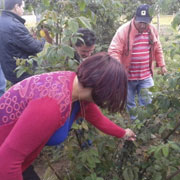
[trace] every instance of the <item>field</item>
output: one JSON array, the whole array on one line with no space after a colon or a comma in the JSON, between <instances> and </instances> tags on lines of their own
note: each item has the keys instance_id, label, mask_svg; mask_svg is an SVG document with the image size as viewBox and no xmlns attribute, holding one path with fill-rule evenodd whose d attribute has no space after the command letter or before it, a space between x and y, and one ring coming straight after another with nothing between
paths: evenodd
<instances>
[{"instance_id":1,"label":"field","mask_svg":"<svg viewBox=\"0 0 180 180\"><path fill-rule=\"evenodd\" d=\"M171 25L171 23L173 19L174 16L172 15L160 15L160 25ZM152 24L157 24L157 17L154 17L152 22L154 23Z\"/></svg>"},{"instance_id":2,"label":"field","mask_svg":"<svg viewBox=\"0 0 180 180\"><path fill-rule=\"evenodd\" d=\"M26 15L22 17L26 20L26 26L29 27L35 27L36 25L36 16L34 15ZM172 15L160 15L160 25L171 25L171 23L173 19L174 16ZM157 17L156 15L153 19L153 24L157 24Z\"/></svg>"}]
</instances>

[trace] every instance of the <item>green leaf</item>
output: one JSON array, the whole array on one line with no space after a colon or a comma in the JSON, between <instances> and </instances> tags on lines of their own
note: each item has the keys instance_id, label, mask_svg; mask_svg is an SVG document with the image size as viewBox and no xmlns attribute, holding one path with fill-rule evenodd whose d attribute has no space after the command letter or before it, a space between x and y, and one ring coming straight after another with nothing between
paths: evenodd
<instances>
[{"instance_id":1,"label":"green leaf","mask_svg":"<svg viewBox=\"0 0 180 180\"><path fill-rule=\"evenodd\" d=\"M72 18L68 21L68 25L71 31L75 33L75 31L76 33L79 28L79 24L74 20L76 19Z\"/></svg>"},{"instance_id":2,"label":"green leaf","mask_svg":"<svg viewBox=\"0 0 180 180\"><path fill-rule=\"evenodd\" d=\"M130 169L129 167L128 171L129 175L129 179L132 180L134 180L134 175L131 167Z\"/></svg>"},{"instance_id":3,"label":"green leaf","mask_svg":"<svg viewBox=\"0 0 180 180\"><path fill-rule=\"evenodd\" d=\"M134 180L134 177L133 172L131 168L125 168L123 172L123 174L124 180Z\"/></svg>"},{"instance_id":4,"label":"green leaf","mask_svg":"<svg viewBox=\"0 0 180 180\"><path fill-rule=\"evenodd\" d=\"M84 10L86 6L86 4L84 0L82 0L78 2L78 4L80 11L84 11Z\"/></svg>"},{"instance_id":5,"label":"green leaf","mask_svg":"<svg viewBox=\"0 0 180 180\"><path fill-rule=\"evenodd\" d=\"M135 167L133 167L134 180L138 180L138 178L139 168Z\"/></svg>"},{"instance_id":6,"label":"green leaf","mask_svg":"<svg viewBox=\"0 0 180 180\"><path fill-rule=\"evenodd\" d=\"M88 16L86 17L90 17L91 21L91 24L92 22L95 26L96 24L97 18L96 14L92 11L91 10L87 10L87 14Z\"/></svg>"},{"instance_id":7,"label":"green leaf","mask_svg":"<svg viewBox=\"0 0 180 180\"><path fill-rule=\"evenodd\" d=\"M89 19L83 16L79 17L78 18L83 27L90 29L92 29L91 26Z\"/></svg>"},{"instance_id":8,"label":"green leaf","mask_svg":"<svg viewBox=\"0 0 180 180\"><path fill-rule=\"evenodd\" d=\"M62 47L62 48L66 56L72 58L74 57L74 49L72 47L65 45L63 46Z\"/></svg>"},{"instance_id":9,"label":"green leaf","mask_svg":"<svg viewBox=\"0 0 180 180\"><path fill-rule=\"evenodd\" d=\"M157 172L156 171L153 175L152 180L162 180L162 178L161 173Z\"/></svg>"},{"instance_id":10,"label":"green leaf","mask_svg":"<svg viewBox=\"0 0 180 180\"><path fill-rule=\"evenodd\" d=\"M82 125L82 126L85 130L89 130L88 125L87 124L83 122Z\"/></svg>"},{"instance_id":11,"label":"green leaf","mask_svg":"<svg viewBox=\"0 0 180 180\"><path fill-rule=\"evenodd\" d=\"M176 144L175 143L171 143L170 145L172 149L177 150L175 151L180 151L180 147Z\"/></svg>"},{"instance_id":12,"label":"green leaf","mask_svg":"<svg viewBox=\"0 0 180 180\"><path fill-rule=\"evenodd\" d=\"M91 168L95 168L96 167L95 163L96 164L94 160L95 159L90 156L87 156L88 167L89 166Z\"/></svg>"},{"instance_id":13,"label":"green leaf","mask_svg":"<svg viewBox=\"0 0 180 180\"><path fill-rule=\"evenodd\" d=\"M163 147L162 150L164 156L167 157L168 157L169 153L169 145L168 147L167 145Z\"/></svg>"},{"instance_id":14,"label":"green leaf","mask_svg":"<svg viewBox=\"0 0 180 180\"><path fill-rule=\"evenodd\" d=\"M125 180L130 180L128 174L128 169L126 167L123 172L123 176Z\"/></svg>"},{"instance_id":15,"label":"green leaf","mask_svg":"<svg viewBox=\"0 0 180 180\"><path fill-rule=\"evenodd\" d=\"M33 65L33 61L34 63L33 59L28 59L27 62L28 64Z\"/></svg>"},{"instance_id":16,"label":"green leaf","mask_svg":"<svg viewBox=\"0 0 180 180\"><path fill-rule=\"evenodd\" d=\"M43 0L43 4L46 6L49 6L50 5L50 1L48 0Z\"/></svg>"},{"instance_id":17,"label":"green leaf","mask_svg":"<svg viewBox=\"0 0 180 180\"><path fill-rule=\"evenodd\" d=\"M20 67L16 74L17 78L19 78L22 74L26 72L26 70L24 68Z\"/></svg>"},{"instance_id":18,"label":"green leaf","mask_svg":"<svg viewBox=\"0 0 180 180\"><path fill-rule=\"evenodd\" d=\"M90 149L90 153L95 156L97 157L98 155L98 151L95 149Z\"/></svg>"},{"instance_id":19,"label":"green leaf","mask_svg":"<svg viewBox=\"0 0 180 180\"><path fill-rule=\"evenodd\" d=\"M70 59L68 59L68 66L71 68L75 67L75 65L76 65L74 60Z\"/></svg>"},{"instance_id":20,"label":"green leaf","mask_svg":"<svg viewBox=\"0 0 180 180\"><path fill-rule=\"evenodd\" d=\"M160 146L158 146L155 151L154 156L156 159L160 158L161 154L160 151L162 147Z\"/></svg>"},{"instance_id":21,"label":"green leaf","mask_svg":"<svg viewBox=\"0 0 180 180\"><path fill-rule=\"evenodd\" d=\"M73 123L72 128L73 129L77 129L75 130L80 129L79 125L77 123Z\"/></svg>"},{"instance_id":22,"label":"green leaf","mask_svg":"<svg viewBox=\"0 0 180 180\"><path fill-rule=\"evenodd\" d=\"M173 20L171 24L174 29L176 29L180 24L180 12L177 14L176 15Z\"/></svg>"},{"instance_id":23,"label":"green leaf","mask_svg":"<svg viewBox=\"0 0 180 180\"><path fill-rule=\"evenodd\" d=\"M91 177L86 177L85 180L92 180Z\"/></svg>"},{"instance_id":24,"label":"green leaf","mask_svg":"<svg viewBox=\"0 0 180 180\"><path fill-rule=\"evenodd\" d=\"M76 37L72 37L71 40L72 44L74 45L76 43L78 38Z\"/></svg>"},{"instance_id":25,"label":"green leaf","mask_svg":"<svg viewBox=\"0 0 180 180\"><path fill-rule=\"evenodd\" d=\"M104 180L104 178L98 177L97 180Z\"/></svg>"}]
</instances>

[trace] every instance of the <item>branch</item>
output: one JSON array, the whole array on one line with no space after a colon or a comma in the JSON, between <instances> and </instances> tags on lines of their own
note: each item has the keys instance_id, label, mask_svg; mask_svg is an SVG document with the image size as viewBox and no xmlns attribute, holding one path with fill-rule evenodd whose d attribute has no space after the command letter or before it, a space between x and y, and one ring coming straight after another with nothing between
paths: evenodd
<instances>
[{"instance_id":1,"label":"branch","mask_svg":"<svg viewBox=\"0 0 180 180\"><path fill-rule=\"evenodd\" d=\"M166 178L166 180L170 180L177 175L180 174L180 169L179 169L171 175Z\"/></svg>"},{"instance_id":2,"label":"branch","mask_svg":"<svg viewBox=\"0 0 180 180\"><path fill-rule=\"evenodd\" d=\"M83 147L82 149L82 143L77 132L77 130L74 130L76 137L77 140L80 148L82 151Z\"/></svg>"},{"instance_id":3,"label":"branch","mask_svg":"<svg viewBox=\"0 0 180 180\"><path fill-rule=\"evenodd\" d=\"M175 127L163 140L166 144L168 139L180 126L180 120Z\"/></svg>"}]
</instances>

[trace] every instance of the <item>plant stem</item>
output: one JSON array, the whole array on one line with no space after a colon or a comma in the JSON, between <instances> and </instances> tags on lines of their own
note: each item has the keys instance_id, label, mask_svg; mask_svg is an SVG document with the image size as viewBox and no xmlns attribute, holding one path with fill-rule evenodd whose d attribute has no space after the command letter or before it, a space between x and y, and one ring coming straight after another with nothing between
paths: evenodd
<instances>
[{"instance_id":1,"label":"plant stem","mask_svg":"<svg viewBox=\"0 0 180 180\"><path fill-rule=\"evenodd\" d=\"M82 144L80 139L76 130L74 130L78 143L81 150L82 150Z\"/></svg>"},{"instance_id":2,"label":"plant stem","mask_svg":"<svg viewBox=\"0 0 180 180\"><path fill-rule=\"evenodd\" d=\"M171 179L177 175L180 174L180 169L178 170L171 175L166 178L166 180L170 180Z\"/></svg>"},{"instance_id":3,"label":"plant stem","mask_svg":"<svg viewBox=\"0 0 180 180\"><path fill-rule=\"evenodd\" d=\"M168 139L180 126L180 120L175 127L163 140L166 144Z\"/></svg>"}]
</instances>

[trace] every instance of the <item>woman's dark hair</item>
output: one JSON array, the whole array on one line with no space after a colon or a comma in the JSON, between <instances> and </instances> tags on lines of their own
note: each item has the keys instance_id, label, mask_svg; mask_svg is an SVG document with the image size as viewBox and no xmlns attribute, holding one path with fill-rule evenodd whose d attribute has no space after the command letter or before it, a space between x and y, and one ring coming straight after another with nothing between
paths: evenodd
<instances>
[{"instance_id":1,"label":"woman's dark hair","mask_svg":"<svg viewBox=\"0 0 180 180\"><path fill-rule=\"evenodd\" d=\"M127 77L125 69L121 63L117 60L112 57L105 52L101 52L89 57L84 61L82 62L77 71L77 76L79 81L82 85L83 87L88 88L92 88L92 97L95 103L99 106L107 109L111 112L119 112L123 110L125 106L126 102L127 94Z\"/></svg>"},{"instance_id":2,"label":"woman's dark hair","mask_svg":"<svg viewBox=\"0 0 180 180\"><path fill-rule=\"evenodd\" d=\"M12 10L17 3L20 7L22 4L23 0L5 0L5 10Z\"/></svg>"}]
</instances>

